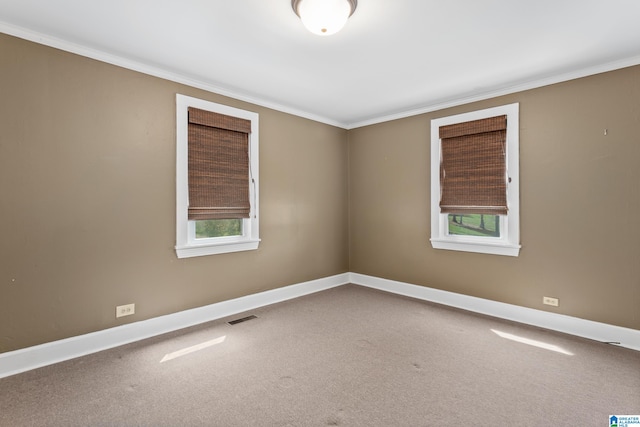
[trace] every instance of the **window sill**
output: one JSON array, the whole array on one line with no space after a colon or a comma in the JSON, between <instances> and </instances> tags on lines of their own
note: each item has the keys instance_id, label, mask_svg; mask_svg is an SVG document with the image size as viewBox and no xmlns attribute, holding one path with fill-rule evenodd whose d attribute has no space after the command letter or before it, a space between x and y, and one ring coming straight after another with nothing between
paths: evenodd
<instances>
[{"instance_id":1,"label":"window sill","mask_svg":"<svg viewBox=\"0 0 640 427\"><path fill-rule=\"evenodd\" d=\"M431 244L434 249L440 249L488 254L497 255L511 256L515 257L519 256L520 245L515 245L499 243L495 244L487 243L468 242L458 241L454 242L447 240L431 239Z\"/></svg>"},{"instance_id":2,"label":"window sill","mask_svg":"<svg viewBox=\"0 0 640 427\"><path fill-rule=\"evenodd\" d=\"M196 245L182 246L180 247L176 246L176 253L178 258L185 258L210 255L236 252L254 250L258 249L260 239L256 240L249 240L221 243Z\"/></svg>"}]
</instances>

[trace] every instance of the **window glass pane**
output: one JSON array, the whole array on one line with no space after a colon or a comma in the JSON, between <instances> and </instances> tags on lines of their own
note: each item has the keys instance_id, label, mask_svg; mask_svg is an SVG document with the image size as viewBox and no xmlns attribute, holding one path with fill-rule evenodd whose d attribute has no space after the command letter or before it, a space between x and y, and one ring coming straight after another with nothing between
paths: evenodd
<instances>
[{"instance_id":1,"label":"window glass pane","mask_svg":"<svg viewBox=\"0 0 640 427\"><path fill-rule=\"evenodd\" d=\"M460 215L448 214L448 231L450 235L488 236L491 237L500 237L500 215L474 214L470 214Z\"/></svg>"},{"instance_id":2,"label":"window glass pane","mask_svg":"<svg viewBox=\"0 0 640 427\"><path fill-rule=\"evenodd\" d=\"M230 236L242 236L242 229L243 219L217 219L215 220L202 220L196 221L196 239L217 237Z\"/></svg>"}]
</instances>

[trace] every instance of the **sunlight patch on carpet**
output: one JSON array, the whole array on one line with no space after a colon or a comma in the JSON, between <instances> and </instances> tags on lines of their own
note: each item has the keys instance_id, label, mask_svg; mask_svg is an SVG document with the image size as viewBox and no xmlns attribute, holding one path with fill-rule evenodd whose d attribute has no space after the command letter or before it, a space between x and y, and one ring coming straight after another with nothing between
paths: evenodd
<instances>
[{"instance_id":1,"label":"sunlight patch on carpet","mask_svg":"<svg viewBox=\"0 0 640 427\"><path fill-rule=\"evenodd\" d=\"M534 340L503 332L497 330L491 329L492 332L503 338L544 349L572 356L574 354L565 350L558 346L539 341Z\"/></svg>"},{"instance_id":2,"label":"sunlight patch on carpet","mask_svg":"<svg viewBox=\"0 0 640 427\"><path fill-rule=\"evenodd\" d=\"M218 338L208 341L189 347L170 353L166 354L160 362L161 363L172 360L176 358L190 354L194 352L199 351L212 346L222 343L226 340L226 335Z\"/></svg>"}]
</instances>

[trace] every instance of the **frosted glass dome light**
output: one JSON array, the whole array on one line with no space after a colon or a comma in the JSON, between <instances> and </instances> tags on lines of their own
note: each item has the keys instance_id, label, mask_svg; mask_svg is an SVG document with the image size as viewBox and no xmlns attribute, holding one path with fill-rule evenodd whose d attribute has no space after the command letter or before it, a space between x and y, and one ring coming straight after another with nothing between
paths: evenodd
<instances>
[{"instance_id":1,"label":"frosted glass dome light","mask_svg":"<svg viewBox=\"0 0 640 427\"><path fill-rule=\"evenodd\" d=\"M294 11L301 19L305 27L311 32L318 35L325 36L335 34L343 28L349 18L354 12L357 5L357 0L292 0L292 6Z\"/></svg>"}]
</instances>

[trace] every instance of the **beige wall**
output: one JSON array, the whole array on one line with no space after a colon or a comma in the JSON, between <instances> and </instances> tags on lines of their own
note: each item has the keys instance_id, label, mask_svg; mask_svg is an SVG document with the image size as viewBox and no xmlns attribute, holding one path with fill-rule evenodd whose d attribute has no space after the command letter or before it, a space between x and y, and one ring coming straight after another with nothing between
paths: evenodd
<instances>
[{"instance_id":1,"label":"beige wall","mask_svg":"<svg viewBox=\"0 0 640 427\"><path fill-rule=\"evenodd\" d=\"M640 106L640 67L633 67L445 110L356 129L349 132L350 267L351 271L568 315L640 330ZM429 241L430 231L430 119L515 102L520 102L521 253L518 258L431 249ZM557 309L542 305L542 296L559 297L560 305Z\"/></svg>"},{"instance_id":2,"label":"beige wall","mask_svg":"<svg viewBox=\"0 0 640 427\"><path fill-rule=\"evenodd\" d=\"M441 111L347 131L95 61L0 34L0 353L318 278L352 271L632 328L640 330L640 221L636 220L640 207L640 66ZM521 255L517 258L433 250L429 243L429 119L519 101L521 112ZM259 251L183 259L175 257L175 97L176 92L260 113L261 243ZM136 315L115 320L115 305L136 302ZM559 309L541 305L542 295L560 298Z\"/></svg>"},{"instance_id":3,"label":"beige wall","mask_svg":"<svg viewBox=\"0 0 640 427\"><path fill-rule=\"evenodd\" d=\"M0 34L0 338L0 353L59 339L348 271L347 188L347 131L95 61ZM175 248L175 93L180 93L260 113L261 244L258 251L183 259L176 259ZM115 320L115 305L136 303L136 315Z\"/></svg>"}]
</instances>

